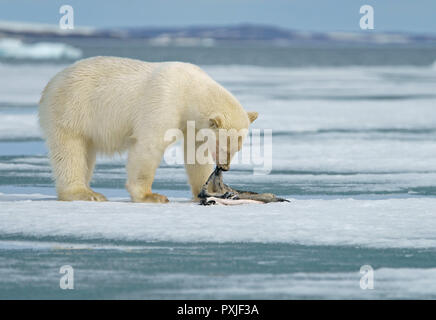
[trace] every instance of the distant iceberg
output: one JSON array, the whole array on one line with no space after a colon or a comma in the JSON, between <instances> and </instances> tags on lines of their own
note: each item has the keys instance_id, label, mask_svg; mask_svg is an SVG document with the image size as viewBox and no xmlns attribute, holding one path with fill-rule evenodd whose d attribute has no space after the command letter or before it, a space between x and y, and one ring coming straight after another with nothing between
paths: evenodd
<instances>
[{"instance_id":1,"label":"distant iceberg","mask_svg":"<svg viewBox=\"0 0 436 320\"><path fill-rule=\"evenodd\" d=\"M63 58L72 59L79 59L82 55L82 51L79 49L63 43L40 42L32 44L23 43L20 39L10 38L4 38L0 40L0 58L27 59L35 59L39 60L46 59L59 59Z\"/></svg>"},{"instance_id":2,"label":"distant iceberg","mask_svg":"<svg viewBox=\"0 0 436 320\"><path fill-rule=\"evenodd\" d=\"M215 40L211 38L207 38L185 37L174 37L163 34L148 40L148 44L155 46L174 46L189 47L200 46L207 47L211 47L215 45Z\"/></svg>"}]
</instances>

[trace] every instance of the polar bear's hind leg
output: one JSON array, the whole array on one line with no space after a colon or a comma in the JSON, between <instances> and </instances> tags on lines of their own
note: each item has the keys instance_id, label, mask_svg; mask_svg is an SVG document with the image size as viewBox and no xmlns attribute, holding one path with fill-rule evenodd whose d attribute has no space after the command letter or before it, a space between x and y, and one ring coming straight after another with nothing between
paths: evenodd
<instances>
[{"instance_id":1,"label":"polar bear's hind leg","mask_svg":"<svg viewBox=\"0 0 436 320\"><path fill-rule=\"evenodd\" d=\"M58 133L47 140L50 157L56 182L56 187L59 200L68 201L80 200L85 201L106 201L105 196L90 189L89 184L95 160L95 152L92 148L91 144L87 143L86 139L76 136L71 136L67 134Z\"/></svg>"}]
</instances>

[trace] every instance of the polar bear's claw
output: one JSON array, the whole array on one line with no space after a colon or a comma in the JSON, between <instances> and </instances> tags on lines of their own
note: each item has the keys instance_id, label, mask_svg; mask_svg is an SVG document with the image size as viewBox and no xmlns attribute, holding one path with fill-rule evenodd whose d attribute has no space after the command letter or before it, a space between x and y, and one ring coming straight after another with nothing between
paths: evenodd
<instances>
[{"instance_id":1,"label":"polar bear's claw","mask_svg":"<svg viewBox=\"0 0 436 320\"><path fill-rule=\"evenodd\" d=\"M85 189L83 190L78 190L70 192L60 192L59 195L59 200L66 201L95 201L100 202L107 201L107 198L103 195L99 193L93 191L89 189Z\"/></svg>"},{"instance_id":2,"label":"polar bear's claw","mask_svg":"<svg viewBox=\"0 0 436 320\"><path fill-rule=\"evenodd\" d=\"M133 199L134 202L138 202L157 203L168 203L169 201L167 197L163 195L156 193L148 193L138 199Z\"/></svg>"}]
</instances>

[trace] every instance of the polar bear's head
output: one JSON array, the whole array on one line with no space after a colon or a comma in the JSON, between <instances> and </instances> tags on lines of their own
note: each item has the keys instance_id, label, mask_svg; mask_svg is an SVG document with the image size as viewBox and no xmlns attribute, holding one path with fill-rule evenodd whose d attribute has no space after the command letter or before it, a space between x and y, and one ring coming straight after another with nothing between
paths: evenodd
<instances>
[{"instance_id":1,"label":"polar bear's head","mask_svg":"<svg viewBox=\"0 0 436 320\"><path fill-rule=\"evenodd\" d=\"M215 152L212 152L212 156L218 167L222 168L225 171L229 170L231 161L236 152L241 150L244 140L248 133L249 126L258 116L258 112L247 112L241 108L237 112L233 112L230 114L213 114L209 121L209 126L215 133L216 141Z\"/></svg>"}]
</instances>

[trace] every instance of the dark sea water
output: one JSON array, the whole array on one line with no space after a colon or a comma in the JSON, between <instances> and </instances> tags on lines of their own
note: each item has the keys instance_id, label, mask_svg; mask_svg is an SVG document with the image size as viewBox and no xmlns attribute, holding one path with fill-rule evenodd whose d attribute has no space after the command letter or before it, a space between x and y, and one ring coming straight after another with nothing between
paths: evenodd
<instances>
[{"instance_id":1,"label":"dark sea water","mask_svg":"<svg viewBox=\"0 0 436 320\"><path fill-rule=\"evenodd\" d=\"M73 61L66 59L0 59L0 220L0 299L34 299L43 298L199 299L234 298L243 299L346 298L436 298L436 47L334 47L330 46L284 47L223 45L210 47L150 47L138 41L74 41L69 43L82 50L83 56L108 55L136 58L149 61L175 60L196 63L233 93L247 109L260 112L253 129L272 129L272 154L271 173L253 175L253 168L268 168L266 157L257 165L238 163L224 176L225 182L236 188L282 195L292 200L289 204L257 205L205 208L189 202L190 193L182 165L161 163L153 188L171 199L170 205L131 204L125 189L125 155L98 159L92 185L94 189L107 195L111 203L57 203L45 147L37 123L37 104L41 90L51 76ZM74 269L74 290L60 290L60 267L70 264ZM374 290L362 290L360 267L370 265L374 271Z\"/></svg>"}]
</instances>

